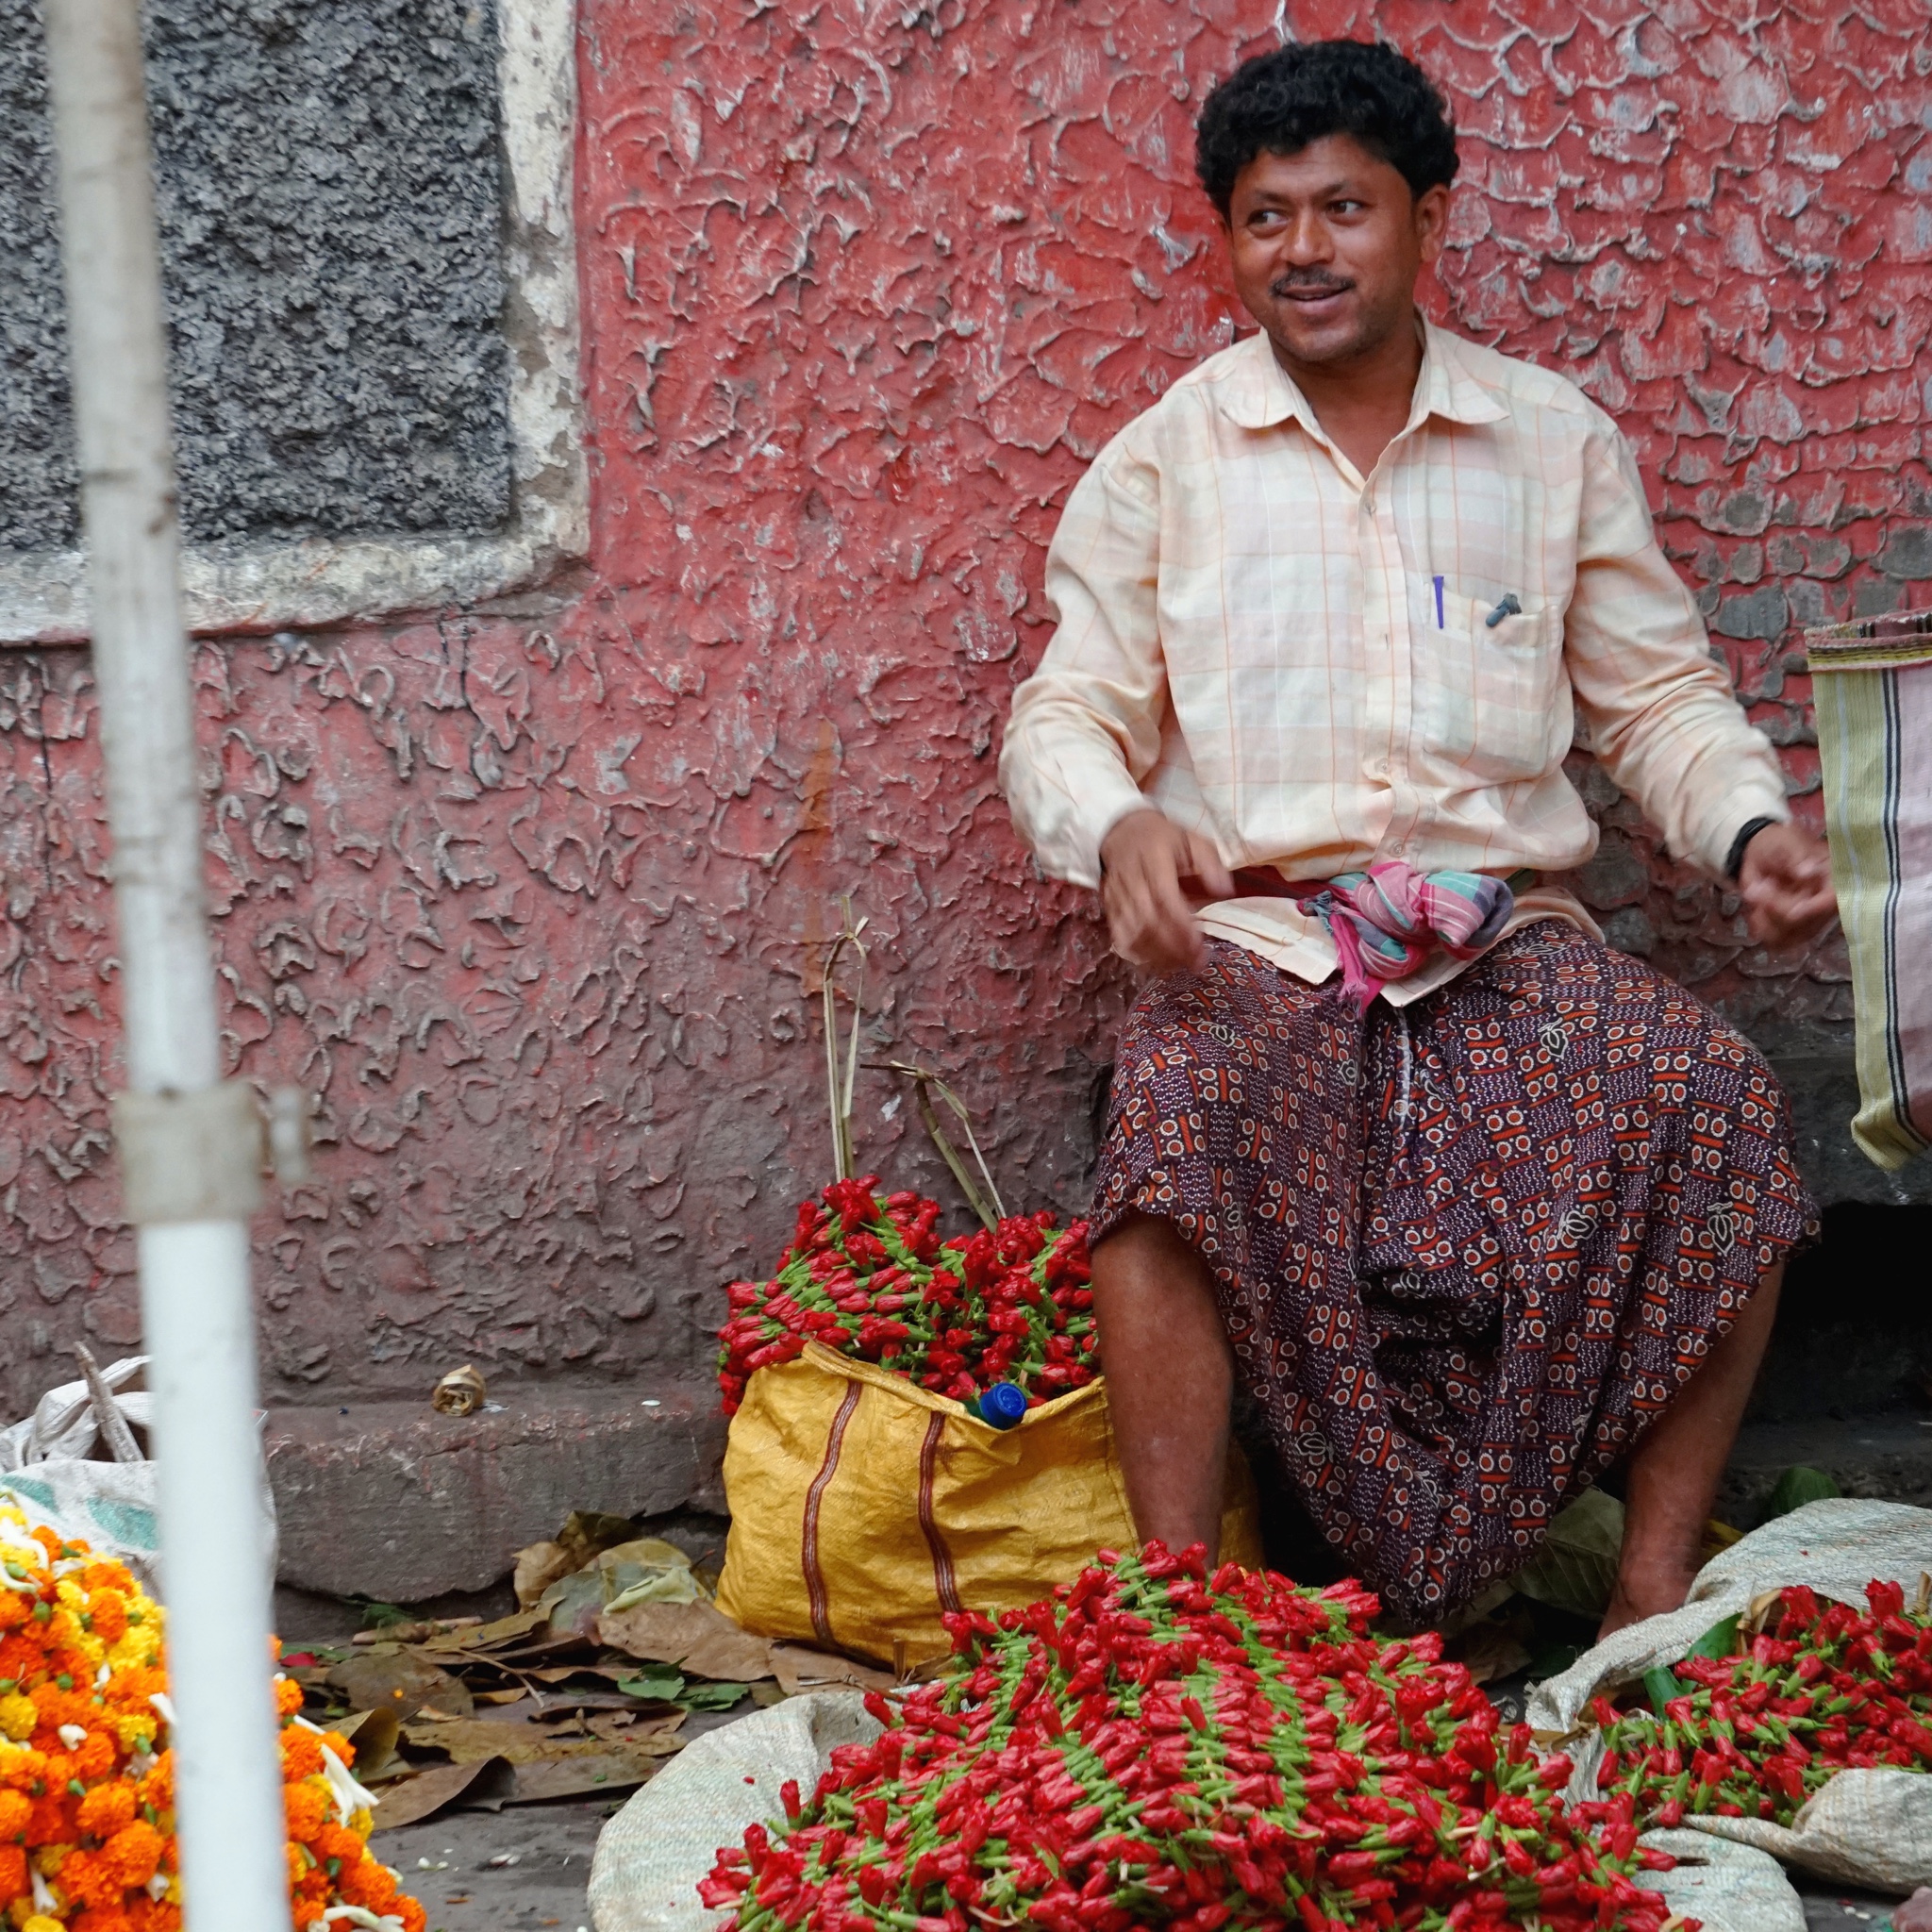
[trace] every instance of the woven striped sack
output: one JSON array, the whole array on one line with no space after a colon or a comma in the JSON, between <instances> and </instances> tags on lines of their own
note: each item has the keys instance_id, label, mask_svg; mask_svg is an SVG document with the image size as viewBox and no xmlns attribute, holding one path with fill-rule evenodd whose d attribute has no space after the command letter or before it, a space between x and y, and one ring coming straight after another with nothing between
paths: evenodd
<instances>
[{"instance_id":1,"label":"woven striped sack","mask_svg":"<svg viewBox=\"0 0 1932 1932\"><path fill-rule=\"evenodd\" d=\"M905 1670L948 1654L947 1611L1016 1609L1075 1576L1100 1547L1135 1548L1135 1530L1114 1446L1104 1377L1035 1408L1004 1432L893 1372L810 1343L801 1357L757 1371L728 1434L724 1474L731 1524L717 1604L751 1633L848 1652ZM1222 1531L1222 1556L1252 1568L1261 1562L1256 1487L1238 1448L1231 1452Z\"/></svg>"},{"instance_id":2,"label":"woven striped sack","mask_svg":"<svg viewBox=\"0 0 1932 1932\"><path fill-rule=\"evenodd\" d=\"M1833 877L1852 970L1860 1107L1851 1129L1858 1145L1881 1169L1895 1170L1932 1144L1932 610L1921 610L1807 631Z\"/></svg>"}]
</instances>

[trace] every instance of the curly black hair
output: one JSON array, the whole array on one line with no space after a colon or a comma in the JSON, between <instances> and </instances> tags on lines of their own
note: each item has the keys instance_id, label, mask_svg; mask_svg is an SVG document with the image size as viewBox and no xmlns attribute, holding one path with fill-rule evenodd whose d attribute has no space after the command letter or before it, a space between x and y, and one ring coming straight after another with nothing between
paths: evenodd
<instances>
[{"instance_id":1,"label":"curly black hair","mask_svg":"<svg viewBox=\"0 0 1932 1932\"><path fill-rule=\"evenodd\" d=\"M1260 153L1291 155L1326 137L1345 134L1401 172L1414 195L1453 181L1458 166L1453 121L1443 96L1416 64L1386 44L1331 40L1290 45L1249 58L1208 94L1197 121L1196 171L1201 184L1225 221L1238 175Z\"/></svg>"}]
</instances>

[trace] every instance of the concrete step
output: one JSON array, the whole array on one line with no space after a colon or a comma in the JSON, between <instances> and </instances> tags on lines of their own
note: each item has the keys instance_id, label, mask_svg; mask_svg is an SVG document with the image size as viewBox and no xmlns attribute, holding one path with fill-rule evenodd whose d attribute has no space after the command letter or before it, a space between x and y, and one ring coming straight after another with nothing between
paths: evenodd
<instances>
[{"instance_id":1,"label":"concrete step","mask_svg":"<svg viewBox=\"0 0 1932 1932\"><path fill-rule=\"evenodd\" d=\"M265 1443L279 1521L281 1581L302 1591L411 1605L495 1585L512 1569L515 1550L551 1536L573 1509L654 1517L683 1508L723 1510L721 1467L725 1429L714 1384L491 1387L488 1407L464 1419L439 1414L424 1400L353 1401L271 1409Z\"/></svg>"}]
</instances>

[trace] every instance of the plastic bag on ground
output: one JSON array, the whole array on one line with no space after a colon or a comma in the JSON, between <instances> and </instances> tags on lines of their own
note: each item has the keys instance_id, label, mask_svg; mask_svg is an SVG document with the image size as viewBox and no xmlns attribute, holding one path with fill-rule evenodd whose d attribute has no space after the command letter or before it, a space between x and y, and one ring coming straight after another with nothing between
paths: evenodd
<instances>
[{"instance_id":1,"label":"plastic bag on ground","mask_svg":"<svg viewBox=\"0 0 1932 1932\"><path fill-rule=\"evenodd\" d=\"M881 1729L857 1692L823 1692L796 1697L697 1738L625 1804L600 1834L590 1880L589 1900L594 1932L709 1932L730 1914L701 1904L695 1888L712 1868L719 1849L739 1844L747 1824L782 1821L781 1787L791 1778L808 1794L827 1767L835 1745L870 1741Z\"/></svg>"},{"instance_id":2,"label":"plastic bag on ground","mask_svg":"<svg viewBox=\"0 0 1932 1932\"><path fill-rule=\"evenodd\" d=\"M1600 1739L1571 1746L1569 1740L1589 1729L1591 1699L1639 1680L1649 1668L1675 1664L1712 1625L1769 1592L1802 1583L1826 1597L1864 1607L1866 1585L1874 1579L1899 1582L1911 1597L1923 1574L1932 1573L1932 1511L1892 1503L1836 1497L1813 1503L1769 1523L1720 1553L1699 1573L1684 1608L1627 1626L1584 1654L1571 1669L1535 1688L1526 1713L1541 1740L1572 1749L1576 1768L1569 1789L1572 1798L1595 1797ZM1823 1876L1881 1891L1907 1892L1932 1880L1932 1774L1888 1768L1844 1770L1807 1803L1787 1828L1763 1821L1705 1816L1685 1820L1686 1829L1736 1841Z\"/></svg>"}]
</instances>

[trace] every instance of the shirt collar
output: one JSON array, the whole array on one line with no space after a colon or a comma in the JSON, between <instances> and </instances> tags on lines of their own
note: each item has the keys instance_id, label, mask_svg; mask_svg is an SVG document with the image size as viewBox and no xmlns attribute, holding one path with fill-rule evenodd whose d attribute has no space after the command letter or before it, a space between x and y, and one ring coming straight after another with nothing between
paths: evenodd
<instances>
[{"instance_id":1,"label":"shirt collar","mask_svg":"<svg viewBox=\"0 0 1932 1932\"><path fill-rule=\"evenodd\" d=\"M1498 394L1470 369L1460 339L1424 319L1424 356L1410 418L1410 427L1432 416L1464 425L1501 421L1508 412ZM1238 426L1260 429L1292 419L1312 434L1320 434L1317 419L1306 397L1281 366L1264 331L1245 340L1231 380L1222 389L1221 408Z\"/></svg>"}]
</instances>

